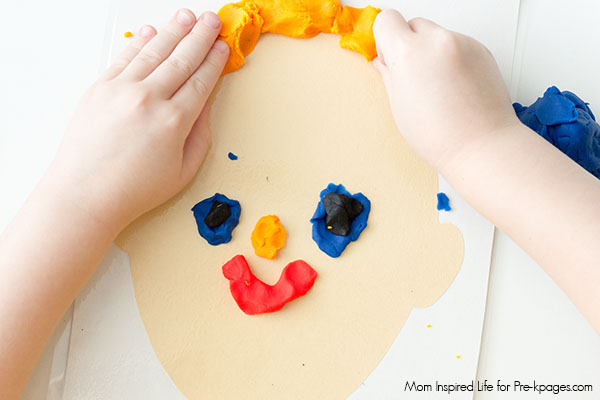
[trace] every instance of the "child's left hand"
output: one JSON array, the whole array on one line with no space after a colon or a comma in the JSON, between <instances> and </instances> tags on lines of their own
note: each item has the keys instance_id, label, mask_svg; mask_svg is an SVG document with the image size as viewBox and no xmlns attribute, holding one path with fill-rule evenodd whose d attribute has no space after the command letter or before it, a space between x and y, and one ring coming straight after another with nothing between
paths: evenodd
<instances>
[{"instance_id":1,"label":"child's left hand","mask_svg":"<svg viewBox=\"0 0 600 400\"><path fill-rule=\"evenodd\" d=\"M138 216L170 198L184 187L193 177L204 159L210 144L207 100L217 81L228 57L228 47L223 41L216 41L221 25L215 13L206 12L197 20L191 11L183 9L178 11L159 34L150 26L142 27L126 49L114 63L84 95L65 136L57 157L44 181L65 196L99 218L112 230L118 231Z\"/></svg>"}]
</instances>

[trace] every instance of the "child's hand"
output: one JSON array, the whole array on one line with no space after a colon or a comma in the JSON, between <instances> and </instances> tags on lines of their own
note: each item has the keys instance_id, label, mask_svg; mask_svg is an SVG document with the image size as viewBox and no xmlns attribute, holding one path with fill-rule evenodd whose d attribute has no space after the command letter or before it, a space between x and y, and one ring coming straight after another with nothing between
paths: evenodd
<instances>
[{"instance_id":1,"label":"child's hand","mask_svg":"<svg viewBox=\"0 0 600 400\"><path fill-rule=\"evenodd\" d=\"M379 56L373 64L381 73L390 98L391 108L398 127L411 146L428 162L435 168L443 172L446 164L457 156L463 148L470 146L481 138L510 125L518 124L507 90L493 56L483 45L469 37L449 31L428 20L418 18L407 22L396 10L385 10L378 15L374 25L374 32Z\"/></svg>"},{"instance_id":2,"label":"child's hand","mask_svg":"<svg viewBox=\"0 0 600 400\"><path fill-rule=\"evenodd\" d=\"M210 141L207 120L206 102L227 60L229 47L216 39L220 30L220 21L214 13L203 13L198 22L190 10L180 10L159 34L151 27L142 28L119 58L85 94L69 127L55 161L13 221L0 236L0 347L0 399L18 399L46 342L58 321L105 254L117 233L136 217L170 198L190 181L205 157Z\"/></svg>"},{"instance_id":3,"label":"child's hand","mask_svg":"<svg viewBox=\"0 0 600 400\"><path fill-rule=\"evenodd\" d=\"M115 62L85 94L76 111L48 177L64 198L69 198L118 230L143 213L167 200L183 188L195 174L204 159L210 144L207 100L220 75L228 56L228 46L223 42L215 41L220 30L220 22L215 13L205 12L197 21L193 13L185 9L178 12L159 34L150 26L142 27L126 49Z\"/></svg>"},{"instance_id":4,"label":"child's hand","mask_svg":"<svg viewBox=\"0 0 600 400\"><path fill-rule=\"evenodd\" d=\"M379 56L373 63L381 73L389 94L392 111L399 129L412 147L443 175L453 188L473 207L527 251L567 294L600 334L600 295L598 289L600 282L600 271L597 267L600 251L596 243L600 233L600 216L597 205L600 201L600 181L520 122L512 108L506 87L493 57L485 47L469 37L445 30L431 21L416 18L407 23L398 12L389 10L379 14L373 27Z\"/></svg>"}]
</instances>

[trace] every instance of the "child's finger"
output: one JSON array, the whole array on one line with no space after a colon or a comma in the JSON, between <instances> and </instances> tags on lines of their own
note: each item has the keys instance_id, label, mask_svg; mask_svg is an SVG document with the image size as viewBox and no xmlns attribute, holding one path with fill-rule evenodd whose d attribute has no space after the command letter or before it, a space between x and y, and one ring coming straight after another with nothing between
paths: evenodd
<instances>
[{"instance_id":1,"label":"child's finger","mask_svg":"<svg viewBox=\"0 0 600 400\"><path fill-rule=\"evenodd\" d=\"M374 35L379 37L379 41L386 42L396 40L400 37L411 34L412 32L406 20L401 13L394 9L387 9L380 12L376 18L373 27ZM389 40L385 40L387 36Z\"/></svg>"},{"instance_id":2,"label":"child's finger","mask_svg":"<svg viewBox=\"0 0 600 400\"><path fill-rule=\"evenodd\" d=\"M376 70L380 73L381 76L387 91L388 91L389 94L391 89L390 74L389 70L387 67L382 61L379 56L372 61L372 64Z\"/></svg>"},{"instance_id":3,"label":"child's finger","mask_svg":"<svg viewBox=\"0 0 600 400\"><path fill-rule=\"evenodd\" d=\"M426 30L439 29L444 29L434 22L425 18L418 17L410 20L408 24L413 31L417 33L422 32Z\"/></svg>"},{"instance_id":4,"label":"child's finger","mask_svg":"<svg viewBox=\"0 0 600 400\"><path fill-rule=\"evenodd\" d=\"M177 106L182 108L194 118L199 115L219 78L227 60L229 52L229 48L227 44L221 40L217 40L200 66L196 71L181 87L172 97L171 100L177 103Z\"/></svg>"},{"instance_id":5,"label":"child's finger","mask_svg":"<svg viewBox=\"0 0 600 400\"><path fill-rule=\"evenodd\" d=\"M205 12L199 19L190 33L185 37L181 41L166 60L153 71L146 79L152 87L158 87L162 95L166 98L170 98L173 94L196 70L205 58L215 41L219 33L221 25L219 17L215 13L209 12Z\"/></svg>"},{"instance_id":6,"label":"child's finger","mask_svg":"<svg viewBox=\"0 0 600 400\"><path fill-rule=\"evenodd\" d=\"M374 36L378 51L378 56L381 57L384 64L388 64L388 54L394 56L399 45L409 37L414 34L404 17L398 11L391 9L381 11L376 18L373 27Z\"/></svg>"},{"instance_id":7,"label":"child's finger","mask_svg":"<svg viewBox=\"0 0 600 400\"><path fill-rule=\"evenodd\" d=\"M192 28L196 20L195 16L192 11L185 9L180 9L167 24L139 53L123 71L122 76L134 80L141 80L147 77L153 71L168 57L179 42Z\"/></svg>"},{"instance_id":8,"label":"child's finger","mask_svg":"<svg viewBox=\"0 0 600 400\"><path fill-rule=\"evenodd\" d=\"M211 143L211 135L208 124L210 107L206 105L195 122L185 142L183 152L182 177L186 183L193 178L205 158Z\"/></svg>"},{"instance_id":9,"label":"child's finger","mask_svg":"<svg viewBox=\"0 0 600 400\"><path fill-rule=\"evenodd\" d=\"M121 53L107 70L101 75L101 79L107 80L112 79L121 73L131 61L141 50L156 33L155 27L145 25L140 28L137 35L134 35L129 44Z\"/></svg>"}]
</instances>

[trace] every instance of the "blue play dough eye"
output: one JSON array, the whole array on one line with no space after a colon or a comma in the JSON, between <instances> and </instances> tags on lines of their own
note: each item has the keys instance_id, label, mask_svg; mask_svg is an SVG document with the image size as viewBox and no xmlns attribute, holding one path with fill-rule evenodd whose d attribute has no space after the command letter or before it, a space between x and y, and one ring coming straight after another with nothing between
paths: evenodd
<instances>
[{"instance_id":1,"label":"blue play dough eye","mask_svg":"<svg viewBox=\"0 0 600 400\"><path fill-rule=\"evenodd\" d=\"M600 126L596 121L592 112L586 103L573 93L566 91L562 92L554 86L546 90L543 97L539 98L530 107L525 107L518 103L513 104L516 113L521 122L533 130L568 156L598 178L600 178Z\"/></svg>"},{"instance_id":2,"label":"blue play dough eye","mask_svg":"<svg viewBox=\"0 0 600 400\"><path fill-rule=\"evenodd\" d=\"M232 240L232 232L239 222L239 218L241 213L241 207L239 202L228 198L220 193L216 193L215 195L198 203L191 209L195 218L199 234L210 244L215 246L220 244L227 243ZM209 227L205 222L205 220L210 211L215 201L226 204L229 207L230 215L222 224L213 228Z\"/></svg>"},{"instance_id":3,"label":"blue play dough eye","mask_svg":"<svg viewBox=\"0 0 600 400\"><path fill-rule=\"evenodd\" d=\"M345 189L343 185L337 185L330 183L320 194L320 199L315 212L311 219L312 227L312 237L322 251L333 258L339 257L349 243L358 239L360 235L367 225L368 216L370 212L371 204L367 197L360 193L352 195ZM350 233L346 236L342 236L334 234L327 229L325 208L323 204L323 198L329 193L334 193L343 194L358 201L362 204L363 208L362 212L356 216L350 225Z\"/></svg>"}]
</instances>

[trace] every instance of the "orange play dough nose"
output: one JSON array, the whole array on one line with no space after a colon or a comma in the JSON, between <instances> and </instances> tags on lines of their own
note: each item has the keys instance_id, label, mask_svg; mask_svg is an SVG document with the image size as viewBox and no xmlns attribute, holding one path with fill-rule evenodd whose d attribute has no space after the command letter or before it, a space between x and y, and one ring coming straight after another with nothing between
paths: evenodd
<instances>
[{"instance_id":1,"label":"orange play dough nose","mask_svg":"<svg viewBox=\"0 0 600 400\"><path fill-rule=\"evenodd\" d=\"M260 218L255 227L251 235L251 239L252 245L255 251L256 255L269 259L275 259L277 255L278 250L284 247L287 233L277 216L273 215L269 215Z\"/></svg>"}]
</instances>

